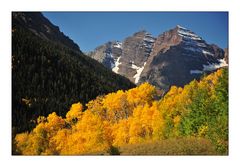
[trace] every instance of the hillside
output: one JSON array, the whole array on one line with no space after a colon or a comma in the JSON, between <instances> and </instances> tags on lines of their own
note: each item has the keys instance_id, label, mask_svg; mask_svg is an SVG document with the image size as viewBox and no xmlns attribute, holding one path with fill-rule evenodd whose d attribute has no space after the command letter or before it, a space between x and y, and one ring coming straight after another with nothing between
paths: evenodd
<instances>
[{"instance_id":1,"label":"hillside","mask_svg":"<svg viewBox=\"0 0 240 167\"><path fill-rule=\"evenodd\" d=\"M71 104L79 101L83 104L99 96L118 90L125 90L134 87L135 85L125 78L112 72L96 61L86 56L72 44L70 48L69 39L62 34L61 39L57 42L49 36L48 39L43 38L30 30L29 31L28 25L23 26L23 23L19 24L14 14L12 33L12 118L13 134L16 132L20 132L32 129L36 122L36 119L41 115L46 116L50 113L55 112L59 115L65 115ZM60 42L68 40L68 44ZM34 13L35 18L37 14L43 16L38 13ZM52 37L61 32L57 32L55 35L51 34ZM32 16L29 13L24 16ZM31 24L33 24L35 20L31 20ZM41 20L38 20L37 26L38 25Z\"/></svg>"},{"instance_id":2,"label":"hillside","mask_svg":"<svg viewBox=\"0 0 240 167\"><path fill-rule=\"evenodd\" d=\"M59 116L54 112L45 117L39 117L37 126L30 132L17 134L15 140L16 150L19 154L30 155L100 155L104 154L117 155L121 154L130 155L224 155L228 154L228 69L224 68L204 77L199 81L193 81L182 88L180 87L172 86L167 94L161 100L155 100L156 88L148 83L144 83L135 88L125 91L120 90L103 96L99 96L86 104L86 110L81 103L74 103L70 109L64 117Z\"/></svg>"},{"instance_id":3,"label":"hillside","mask_svg":"<svg viewBox=\"0 0 240 167\"><path fill-rule=\"evenodd\" d=\"M52 41L61 45L67 46L67 47L72 49L76 51L80 51L80 49L78 45L71 39L62 32L60 31L59 27L51 23L48 19L44 17L42 13L38 12L13 12L12 15L12 26L14 27L19 26L28 30L35 34L37 36L45 40Z\"/></svg>"}]
</instances>

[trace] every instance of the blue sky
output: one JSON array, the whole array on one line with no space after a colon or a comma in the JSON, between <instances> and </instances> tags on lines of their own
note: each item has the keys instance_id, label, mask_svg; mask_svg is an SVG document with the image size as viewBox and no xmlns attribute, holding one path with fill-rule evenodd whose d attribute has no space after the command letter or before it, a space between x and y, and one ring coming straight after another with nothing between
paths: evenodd
<instances>
[{"instance_id":1,"label":"blue sky","mask_svg":"<svg viewBox=\"0 0 240 167\"><path fill-rule=\"evenodd\" d=\"M112 40L117 40L121 41L127 37L138 31L143 30L147 31L156 37L165 31L175 27L176 25L180 25L191 30L200 36L209 43L213 43L216 44L222 48L228 47L228 12L43 12L44 16L48 18L51 22L59 27L61 31L72 39L78 44L83 52L87 52L93 50L98 46Z\"/></svg>"}]
</instances>

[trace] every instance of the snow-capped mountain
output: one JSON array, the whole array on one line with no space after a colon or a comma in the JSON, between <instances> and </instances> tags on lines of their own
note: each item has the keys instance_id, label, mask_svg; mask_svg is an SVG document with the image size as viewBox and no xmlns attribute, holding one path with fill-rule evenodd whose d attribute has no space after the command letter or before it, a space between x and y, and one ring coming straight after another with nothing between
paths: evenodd
<instances>
[{"instance_id":1,"label":"snow-capped mountain","mask_svg":"<svg viewBox=\"0 0 240 167\"><path fill-rule=\"evenodd\" d=\"M97 48L92 52L88 54L91 57L95 59L104 64L105 67L112 69L114 72L127 77L128 78L133 82L137 84L139 81L141 73L152 50L155 39L151 34L145 31L141 31L136 33L132 36L127 38L122 42L117 41L109 42Z\"/></svg>"},{"instance_id":2,"label":"snow-capped mountain","mask_svg":"<svg viewBox=\"0 0 240 167\"><path fill-rule=\"evenodd\" d=\"M217 69L228 65L224 55L227 55L224 50L215 45L209 44L198 35L190 30L178 25L176 27L160 35L156 38L146 31L140 31L125 39L122 43L118 41L109 42L97 48L88 55L97 60L113 71L128 78L136 84L139 84L146 81L162 89L167 90L171 85L182 86L194 79L198 79L203 73L208 73Z\"/></svg>"},{"instance_id":3,"label":"snow-capped mountain","mask_svg":"<svg viewBox=\"0 0 240 167\"><path fill-rule=\"evenodd\" d=\"M91 57L104 64L104 66L111 69L116 73L117 73L117 70L116 70L118 63L120 55L121 57L122 51L122 43L118 41L112 41L114 42L109 42L101 46L100 46L94 50L95 51L89 53L88 55Z\"/></svg>"}]
</instances>

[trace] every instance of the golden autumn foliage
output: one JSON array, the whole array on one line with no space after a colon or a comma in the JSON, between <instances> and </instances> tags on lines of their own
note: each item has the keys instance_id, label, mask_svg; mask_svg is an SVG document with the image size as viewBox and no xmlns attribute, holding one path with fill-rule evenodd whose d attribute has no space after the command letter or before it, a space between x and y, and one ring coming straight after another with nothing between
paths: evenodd
<instances>
[{"instance_id":1,"label":"golden autumn foliage","mask_svg":"<svg viewBox=\"0 0 240 167\"><path fill-rule=\"evenodd\" d=\"M82 113L82 109L83 107L81 103L75 103L77 104L73 104L70 110L66 115L66 120L69 122L76 121L76 119L81 119Z\"/></svg>"},{"instance_id":2,"label":"golden autumn foliage","mask_svg":"<svg viewBox=\"0 0 240 167\"><path fill-rule=\"evenodd\" d=\"M135 88L125 91L120 90L116 92L104 96L100 96L86 104L85 112L81 103L73 104L70 110L66 115L65 119L53 113L46 117L39 117L37 126L29 133L17 134L15 138L16 146L19 153L27 155L51 154L71 155L92 154L111 153L112 148L124 146L131 144L138 144L152 141L153 142L161 141L165 139L187 136L191 136L205 138L217 143L226 143L227 139L220 135L214 128L209 126L220 120L227 125L227 121L226 117L219 117L220 112L226 112L222 110L210 104L217 100L222 103L223 108L226 105L224 100L219 99L220 95L218 93L219 78L223 77L223 69L218 71L204 78L200 81L194 81L182 88L172 86L168 93L159 100L155 100L156 95L156 91L155 87L147 83L145 83ZM223 151L226 146L221 145L219 146ZM195 114L195 109L199 111L197 117ZM214 112L213 119L209 115ZM191 123L196 121L196 125ZM214 133L214 138L210 135ZM224 88L220 85L219 89ZM206 108L201 108L203 106Z\"/></svg>"}]
</instances>

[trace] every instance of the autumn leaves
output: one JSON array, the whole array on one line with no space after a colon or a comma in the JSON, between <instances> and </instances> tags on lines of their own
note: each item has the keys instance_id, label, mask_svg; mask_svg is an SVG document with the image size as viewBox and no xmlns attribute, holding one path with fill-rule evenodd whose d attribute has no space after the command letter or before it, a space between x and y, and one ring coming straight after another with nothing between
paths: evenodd
<instances>
[{"instance_id":1,"label":"autumn leaves","mask_svg":"<svg viewBox=\"0 0 240 167\"><path fill-rule=\"evenodd\" d=\"M226 93L228 85L224 84L227 79L227 75L226 70L218 70L218 71L204 78L200 82L194 81L182 88L172 87L168 93L160 100L155 100L156 91L155 87L147 83L145 83L135 88L125 91L120 90L115 93L111 93L104 96L100 96L86 104L86 110L83 112L83 106L79 103L73 104L70 110L66 115L65 119L53 113L46 118L42 117L39 118L37 126L29 133L17 134L15 140L18 153L29 155L44 154L80 155L83 154L99 154L109 152L113 147L116 148L130 144L134 144L155 141L159 141L171 138L180 138L188 136L200 137L205 138L210 141L216 146L216 150L222 153L227 151L228 132L227 129L227 102L228 98L224 98L222 92ZM222 124L222 131L218 132L217 129L218 123Z\"/></svg>"}]
</instances>

